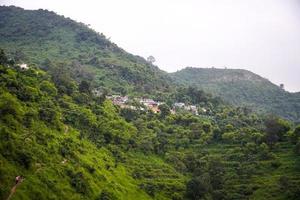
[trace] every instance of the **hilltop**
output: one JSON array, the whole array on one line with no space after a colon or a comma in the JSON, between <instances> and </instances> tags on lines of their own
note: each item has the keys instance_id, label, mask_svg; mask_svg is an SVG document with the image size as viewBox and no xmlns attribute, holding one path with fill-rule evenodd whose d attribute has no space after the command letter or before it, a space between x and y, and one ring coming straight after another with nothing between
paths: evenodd
<instances>
[{"instance_id":1,"label":"hilltop","mask_svg":"<svg viewBox=\"0 0 300 200\"><path fill-rule=\"evenodd\" d=\"M256 111L267 113L265 112L277 114L290 120L299 121L300 119L300 97L299 93L290 93L262 77L249 71L241 69L227 69L205 68L195 68L189 67L171 74L174 80L179 84L187 86L195 86L213 94L221 97L226 101L233 105L246 106Z\"/></svg>"},{"instance_id":2,"label":"hilltop","mask_svg":"<svg viewBox=\"0 0 300 200\"><path fill-rule=\"evenodd\" d=\"M128 53L113 43L102 34L91 29L86 25L75 21L47 10L26 10L12 6L8 7L0 6L0 45L7 53L10 57L14 58L16 62L34 64L46 69L53 62L63 62L64 65L68 65L78 79L87 79L92 80L94 86L108 89L108 90L120 93L142 93L155 94L170 90L170 80L165 72L161 70L141 57Z\"/></svg>"}]
</instances>

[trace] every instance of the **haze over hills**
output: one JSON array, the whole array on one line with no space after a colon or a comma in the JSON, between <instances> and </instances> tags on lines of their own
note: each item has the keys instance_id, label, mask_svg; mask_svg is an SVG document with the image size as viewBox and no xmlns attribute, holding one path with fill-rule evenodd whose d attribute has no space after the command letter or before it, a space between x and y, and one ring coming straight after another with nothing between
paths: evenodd
<instances>
[{"instance_id":1,"label":"haze over hills","mask_svg":"<svg viewBox=\"0 0 300 200\"><path fill-rule=\"evenodd\" d=\"M0 7L0 44L2 48L18 62L34 63L45 68L53 62L64 62L78 79L86 78L90 80L95 88L100 87L116 93L135 93L153 95L161 97L167 91L173 90L175 86L168 74L140 57L129 54L107 39L103 34L99 34L89 28L85 25L48 11L44 10L25 10L21 8L13 7ZM299 120L300 111L299 95L286 92L270 82L252 73L245 70L237 70L205 69L188 68L171 74L177 84L191 85L200 87L209 92L222 98L230 103L241 106L245 105L260 111L265 111L277 114L291 120Z\"/></svg>"},{"instance_id":2,"label":"haze over hills","mask_svg":"<svg viewBox=\"0 0 300 200\"><path fill-rule=\"evenodd\" d=\"M288 92L264 78L247 70L239 69L227 69L205 68L195 68L189 67L171 74L173 78L178 84L182 84L186 86L195 86L213 94L221 97L226 101L232 104L232 105L245 106L249 107L257 111L264 112L268 112L276 114L291 120L300 121L300 97L299 93L292 93Z\"/></svg>"},{"instance_id":3,"label":"haze over hills","mask_svg":"<svg viewBox=\"0 0 300 200\"><path fill-rule=\"evenodd\" d=\"M298 200L300 193L300 126L277 116L265 116L245 108L228 104L198 88L203 85L208 85L209 92L216 93L225 91L242 99L246 103L253 101L259 105L262 96L271 102L264 94L268 93L277 101L289 94L266 80L250 72L242 70L195 69L189 68L177 74L168 74L144 59L126 52L100 34L75 21L45 10L37 10L33 11L15 7L0 7L0 199L29 200L68 199L83 200L203 200L278 199ZM157 113L134 98L150 96L165 102L158 102L148 98L158 109ZM130 100L121 105L116 103L106 93L128 95ZM99 89L102 93L96 96L93 89ZM29 65L25 67L17 65L24 62ZM253 100L255 94L260 101ZM234 99L233 104L240 103ZM268 107L264 104L262 110ZM290 117L294 113L287 113Z\"/></svg>"},{"instance_id":4,"label":"haze over hills","mask_svg":"<svg viewBox=\"0 0 300 200\"><path fill-rule=\"evenodd\" d=\"M2 6L0 9L0 44L3 49L18 62L31 63L47 67L49 59L53 62L64 62L69 65L71 70L77 72L78 76L84 76L94 80L95 87L99 86L123 93L142 92L151 94L170 89L168 76L164 72L141 57L132 55L126 52L110 41L103 35L92 30L86 25L74 21L46 10L25 10L21 8L11 6L9 7Z\"/></svg>"}]
</instances>

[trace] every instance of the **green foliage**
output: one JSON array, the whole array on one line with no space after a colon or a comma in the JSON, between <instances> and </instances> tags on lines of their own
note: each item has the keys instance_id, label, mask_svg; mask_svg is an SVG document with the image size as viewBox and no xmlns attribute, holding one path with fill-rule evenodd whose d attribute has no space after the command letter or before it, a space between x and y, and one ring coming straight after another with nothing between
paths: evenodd
<instances>
[{"instance_id":1,"label":"green foliage","mask_svg":"<svg viewBox=\"0 0 300 200\"><path fill-rule=\"evenodd\" d=\"M47 81L43 81L40 85L40 89L41 91L46 93L50 96L56 96L57 94L57 90L55 86L51 82Z\"/></svg>"},{"instance_id":2,"label":"green foliage","mask_svg":"<svg viewBox=\"0 0 300 200\"><path fill-rule=\"evenodd\" d=\"M8 115L12 116L16 119L21 119L24 113L21 103L18 101L17 101L16 97L11 94L7 92L4 92L4 93L0 95L0 113L1 119L6 119L4 118Z\"/></svg>"},{"instance_id":3,"label":"green foliage","mask_svg":"<svg viewBox=\"0 0 300 200\"><path fill-rule=\"evenodd\" d=\"M187 194L188 199L196 200L205 199L205 198L207 194L210 190L209 186L210 184L211 183L207 182L205 177L195 177L197 178L192 178L187 184Z\"/></svg>"},{"instance_id":4,"label":"green foliage","mask_svg":"<svg viewBox=\"0 0 300 200\"><path fill-rule=\"evenodd\" d=\"M91 92L91 87L90 83L84 80L79 84L79 92L84 93L90 94Z\"/></svg>"},{"instance_id":5,"label":"green foliage","mask_svg":"<svg viewBox=\"0 0 300 200\"><path fill-rule=\"evenodd\" d=\"M8 59L3 49L0 49L0 65L12 65L15 63L13 61Z\"/></svg>"},{"instance_id":6,"label":"green foliage","mask_svg":"<svg viewBox=\"0 0 300 200\"><path fill-rule=\"evenodd\" d=\"M103 190L100 195L98 199L96 200L117 200L118 198L112 193L106 190Z\"/></svg>"},{"instance_id":7,"label":"green foliage","mask_svg":"<svg viewBox=\"0 0 300 200\"><path fill-rule=\"evenodd\" d=\"M290 129L291 128L289 123L288 122L281 119L277 118L273 116L269 116L265 121L266 131L265 129L266 135L266 139L265 137L267 144L268 144L272 147L276 142L280 140L281 142L285 138L287 133Z\"/></svg>"},{"instance_id":8,"label":"green foliage","mask_svg":"<svg viewBox=\"0 0 300 200\"><path fill-rule=\"evenodd\" d=\"M198 105L210 106L211 113L206 116L194 116L188 113L170 114L168 105L160 106L161 115L138 110L122 109L113 105L111 101L104 99L100 100L91 94L88 82L79 84L71 77L67 75L67 68L61 68L62 76L52 77L58 73L53 71L45 72L33 69L27 71L0 66L1 71L0 120L1 132L0 139L0 161L1 198L7 198L15 176L21 174L25 176L25 180L15 194L14 199L32 199L32 194L39 199L58 199L62 198L81 199L223 199L241 199L250 198L259 190L263 192L267 190L265 185L275 187L274 192L286 198L292 198L298 194L296 184L300 176L290 159L297 161L298 145L288 143L287 136L297 138L297 128L290 130L291 125L282 119L270 117L265 120L241 108L232 108L220 103L212 103L213 99L208 94L206 100ZM285 173L288 177L293 176L293 180L287 179L290 186L287 193L281 191L285 180L257 183L255 177L264 177L270 174L272 178L278 173ZM189 89L175 92L179 96L183 95L190 102L196 101L189 97L198 90ZM269 135L276 135L278 139L271 149L266 143ZM71 90L65 90L61 85L72 86ZM175 101L173 93L169 95L169 101ZM292 157L285 160L285 153ZM20 90L26 91L24 95L19 94ZM78 94L86 98L80 100ZM32 90L24 90L24 88L32 88ZM190 94L185 91L195 91ZM53 69L58 66L52 64Z\"/></svg>"},{"instance_id":9,"label":"green foliage","mask_svg":"<svg viewBox=\"0 0 300 200\"><path fill-rule=\"evenodd\" d=\"M170 107L169 106L165 104L161 104L160 106L159 104L160 114L162 118L164 118L169 115L170 115L171 111L170 113Z\"/></svg>"},{"instance_id":10,"label":"green foliage","mask_svg":"<svg viewBox=\"0 0 300 200\"><path fill-rule=\"evenodd\" d=\"M246 106L254 110L264 113L273 113L293 121L299 121L300 117L299 113L300 113L299 107L300 97L299 93L290 93L281 89L280 87L275 85L269 81L247 70L233 69L200 68L195 68L189 67L170 75L176 83L186 86L198 87L206 91L220 97L233 105Z\"/></svg>"},{"instance_id":11,"label":"green foliage","mask_svg":"<svg viewBox=\"0 0 300 200\"><path fill-rule=\"evenodd\" d=\"M298 155L300 155L300 141L298 138L298 141L295 146L294 148L294 152Z\"/></svg>"},{"instance_id":12,"label":"green foliage","mask_svg":"<svg viewBox=\"0 0 300 200\"><path fill-rule=\"evenodd\" d=\"M54 81L58 89L70 95L74 89L72 85L66 78L66 74L60 69L52 69L52 64L59 63L63 63L59 68L69 66L69 73L77 82L86 81L91 82L92 87L106 87L114 93L148 94L157 95L172 90L170 85L171 81L167 74L141 57L129 54L105 37L102 33L98 33L91 29L86 25L74 21L46 10L25 10L11 6L10 7L0 6L0 13L1 22L0 31L0 46L5 49L9 56L15 59L19 63L33 63L47 70L51 70L54 75Z\"/></svg>"},{"instance_id":13,"label":"green foliage","mask_svg":"<svg viewBox=\"0 0 300 200\"><path fill-rule=\"evenodd\" d=\"M105 38L104 34L99 34L89 29L84 25L45 10L29 11L14 7L0 7L0 43L16 61L29 63L30 69L22 70L9 64L2 50L0 55L0 90L0 199L6 199L14 185L14 178L18 175L25 176L24 181L18 186L13 199L171 199L175 200L196 199L297 199L299 192L300 175L299 170L299 141L298 126L293 130L293 125L282 119L268 116L264 118L243 107L232 107L225 104L219 99L195 87L172 87L166 74L141 58L127 53ZM115 92L128 93L132 96L150 96L167 103L160 106L161 114L156 114L136 109L122 109L105 98L106 94ZM170 106L175 102L182 102L206 109L197 116L187 112L178 112L174 115L170 113ZM94 88L101 91L100 97L93 95ZM140 107L136 101L135 106ZM287 140L288 135L291 141Z\"/></svg>"}]
</instances>

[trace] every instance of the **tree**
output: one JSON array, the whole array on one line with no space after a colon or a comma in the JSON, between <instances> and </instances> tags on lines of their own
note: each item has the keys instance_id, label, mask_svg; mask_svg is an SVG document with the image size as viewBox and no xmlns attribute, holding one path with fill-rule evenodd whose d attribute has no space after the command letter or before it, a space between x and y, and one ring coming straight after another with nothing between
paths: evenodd
<instances>
[{"instance_id":1,"label":"tree","mask_svg":"<svg viewBox=\"0 0 300 200\"><path fill-rule=\"evenodd\" d=\"M295 131L290 131L289 137L291 142L294 144L296 144L298 142L298 138L300 138L300 125L299 125L293 130Z\"/></svg>"},{"instance_id":2,"label":"tree","mask_svg":"<svg viewBox=\"0 0 300 200\"><path fill-rule=\"evenodd\" d=\"M6 55L3 49L0 49L0 65L14 65L14 61L13 60L9 60Z\"/></svg>"},{"instance_id":3,"label":"tree","mask_svg":"<svg viewBox=\"0 0 300 200\"><path fill-rule=\"evenodd\" d=\"M89 94L91 94L91 87L90 83L84 80L79 84L79 92Z\"/></svg>"},{"instance_id":4,"label":"tree","mask_svg":"<svg viewBox=\"0 0 300 200\"><path fill-rule=\"evenodd\" d=\"M147 58L147 62L151 63L152 64L156 61L154 57L152 55Z\"/></svg>"},{"instance_id":5,"label":"tree","mask_svg":"<svg viewBox=\"0 0 300 200\"><path fill-rule=\"evenodd\" d=\"M8 60L3 49L0 49L0 65L6 65L8 62Z\"/></svg>"},{"instance_id":6,"label":"tree","mask_svg":"<svg viewBox=\"0 0 300 200\"><path fill-rule=\"evenodd\" d=\"M78 172L75 174L71 173L70 177L71 177L70 183L78 193L86 194L88 190L87 183L84 176L82 172Z\"/></svg>"},{"instance_id":7,"label":"tree","mask_svg":"<svg viewBox=\"0 0 300 200\"><path fill-rule=\"evenodd\" d=\"M73 79L72 79L70 75L69 70L65 65L64 63L59 63L59 64L50 68L50 74L55 85L59 92L60 93L65 93L69 95L71 95L74 91L76 86Z\"/></svg>"},{"instance_id":8,"label":"tree","mask_svg":"<svg viewBox=\"0 0 300 200\"><path fill-rule=\"evenodd\" d=\"M280 84L280 89L284 90L284 84Z\"/></svg>"},{"instance_id":9,"label":"tree","mask_svg":"<svg viewBox=\"0 0 300 200\"><path fill-rule=\"evenodd\" d=\"M40 85L40 90L46 93L51 96L56 96L57 94L57 90L53 83L52 83L48 81L42 81Z\"/></svg>"},{"instance_id":10,"label":"tree","mask_svg":"<svg viewBox=\"0 0 300 200\"><path fill-rule=\"evenodd\" d=\"M9 93L6 92L0 95L0 118L6 117L4 116L7 115L11 115L15 117L13 118L19 119L23 116L24 112L22 106L17 99L17 98Z\"/></svg>"},{"instance_id":11,"label":"tree","mask_svg":"<svg viewBox=\"0 0 300 200\"><path fill-rule=\"evenodd\" d=\"M274 144L278 141L282 141L284 138L286 134L290 129L291 128L289 123L286 121L277 117L273 116L269 116L265 121L265 130L266 134L265 137L266 143L272 148Z\"/></svg>"},{"instance_id":12,"label":"tree","mask_svg":"<svg viewBox=\"0 0 300 200\"><path fill-rule=\"evenodd\" d=\"M169 115L170 115L171 111L170 113L170 109L168 105L166 104L162 104L160 105L159 106L160 111L160 115L163 119L164 118Z\"/></svg>"},{"instance_id":13,"label":"tree","mask_svg":"<svg viewBox=\"0 0 300 200\"><path fill-rule=\"evenodd\" d=\"M117 198L113 193L105 189L101 192L101 193L98 199L96 200L116 200Z\"/></svg>"},{"instance_id":14,"label":"tree","mask_svg":"<svg viewBox=\"0 0 300 200\"><path fill-rule=\"evenodd\" d=\"M201 177L194 177L196 178L192 178L189 182L188 180L187 186L186 195L188 198L188 199L195 200L199 200L203 198L208 192L209 194L210 189L210 185L209 181L205 181L207 180L207 178Z\"/></svg>"},{"instance_id":15,"label":"tree","mask_svg":"<svg viewBox=\"0 0 300 200\"><path fill-rule=\"evenodd\" d=\"M202 125L203 130L207 133L210 133L212 129L212 127L210 123L206 122L205 121Z\"/></svg>"},{"instance_id":16,"label":"tree","mask_svg":"<svg viewBox=\"0 0 300 200\"><path fill-rule=\"evenodd\" d=\"M299 125L295 128L294 133L294 134L298 139L300 136L300 125Z\"/></svg>"},{"instance_id":17,"label":"tree","mask_svg":"<svg viewBox=\"0 0 300 200\"><path fill-rule=\"evenodd\" d=\"M294 148L294 152L298 155L300 155L300 140L297 141L299 142L297 142L295 147Z\"/></svg>"},{"instance_id":18,"label":"tree","mask_svg":"<svg viewBox=\"0 0 300 200\"><path fill-rule=\"evenodd\" d=\"M211 157L208 166L209 168L209 172L211 185L214 190L219 190L223 188L224 180L225 170L225 166L223 162L221 157Z\"/></svg>"}]
</instances>

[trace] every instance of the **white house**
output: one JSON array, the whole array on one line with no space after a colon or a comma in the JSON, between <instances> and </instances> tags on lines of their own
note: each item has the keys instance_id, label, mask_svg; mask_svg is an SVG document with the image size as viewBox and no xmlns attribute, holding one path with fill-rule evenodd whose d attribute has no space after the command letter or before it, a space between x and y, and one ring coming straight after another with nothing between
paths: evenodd
<instances>
[{"instance_id":1,"label":"white house","mask_svg":"<svg viewBox=\"0 0 300 200\"><path fill-rule=\"evenodd\" d=\"M185 103L177 102L175 104L174 102L174 107L181 108L185 107Z\"/></svg>"},{"instance_id":2,"label":"white house","mask_svg":"<svg viewBox=\"0 0 300 200\"><path fill-rule=\"evenodd\" d=\"M18 65L21 69L22 69L26 70L30 68L26 65L28 64L23 63Z\"/></svg>"}]
</instances>

